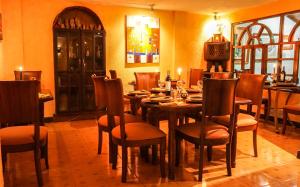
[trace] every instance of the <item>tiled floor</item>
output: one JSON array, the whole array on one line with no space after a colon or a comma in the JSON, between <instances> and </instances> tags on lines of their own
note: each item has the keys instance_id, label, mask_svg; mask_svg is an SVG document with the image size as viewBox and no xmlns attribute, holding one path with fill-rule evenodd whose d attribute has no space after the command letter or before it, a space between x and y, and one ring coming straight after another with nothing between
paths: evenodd
<instances>
[{"instance_id":1,"label":"tiled floor","mask_svg":"<svg viewBox=\"0 0 300 187\"><path fill-rule=\"evenodd\" d=\"M60 187L65 186L78 187L86 186L90 187L97 186L159 186L236 186L240 187L247 186L295 186L300 185L300 160L296 159L295 153L300 147L300 134L299 129L289 128L286 136L279 135L273 132L272 126L267 124L260 124L258 137L259 157L253 157L252 138L252 134L247 132L239 133L238 138L237 167L233 169L233 175L230 177L226 176L225 157L225 150L223 146L214 148L213 161L209 163L205 162L204 177L204 181L200 183L196 181L199 154L197 149L195 153L194 145L183 142L182 157L181 164L176 170L176 180L161 179L160 176L159 164L153 165L140 159L138 149L130 149L129 154L128 177L128 181L125 185L120 182L121 172L121 158L119 154L117 170L112 170L108 162L108 157L107 134L104 135L103 153L99 156L97 153L97 128L94 120L85 120L83 121L78 121L54 123L49 123L49 153L50 169L46 170L43 162L43 177L45 186L55 186ZM26 153L10 154L8 158L8 166L5 172L5 186L14 186L31 187L37 185L36 181L33 157L33 152ZM167 133L167 122L161 122L161 128Z\"/></svg>"}]
</instances>

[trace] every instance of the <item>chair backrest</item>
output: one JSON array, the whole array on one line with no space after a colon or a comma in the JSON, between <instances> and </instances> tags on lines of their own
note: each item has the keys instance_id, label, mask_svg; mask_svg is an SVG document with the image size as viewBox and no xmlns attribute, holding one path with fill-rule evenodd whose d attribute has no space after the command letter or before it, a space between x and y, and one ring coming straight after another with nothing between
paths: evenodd
<instances>
[{"instance_id":1,"label":"chair backrest","mask_svg":"<svg viewBox=\"0 0 300 187\"><path fill-rule=\"evenodd\" d=\"M14 70L15 80L39 80L40 82L41 78L41 75L42 71L15 71Z\"/></svg>"},{"instance_id":2,"label":"chair backrest","mask_svg":"<svg viewBox=\"0 0 300 187\"><path fill-rule=\"evenodd\" d=\"M229 79L233 77L233 73L231 72L214 72L211 74L211 78L216 79Z\"/></svg>"},{"instance_id":3,"label":"chair backrest","mask_svg":"<svg viewBox=\"0 0 300 187\"><path fill-rule=\"evenodd\" d=\"M94 82L95 99L96 108L99 110L106 110L107 104L107 97L105 83L105 76L92 76L93 84Z\"/></svg>"},{"instance_id":4,"label":"chair backrest","mask_svg":"<svg viewBox=\"0 0 300 187\"><path fill-rule=\"evenodd\" d=\"M152 90L150 89L158 86L158 81L160 78L160 72L135 72L134 74L136 79L135 90Z\"/></svg>"},{"instance_id":5,"label":"chair backrest","mask_svg":"<svg viewBox=\"0 0 300 187\"><path fill-rule=\"evenodd\" d=\"M220 116L233 114L234 110L235 92L238 79L204 79L203 82L203 106L202 110L203 116Z\"/></svg>"},{"instance_id":6,"label":"chair backrest","mask_svg":"<svg viewBox=\"0 0 300 187\"><path fill-rule=\"evenodd\" d=\"M118 79L110 79L105 80L106 92L108 97L107 102L107 113L109 122L107 123L112 124L110 120L114 120L114 116L119 116L120 118L120 122L121 136L122 140L125 140L125 127L124 112L123 93L123 87L121 79L117 78Z\"/></svg>"},{"instance_id":7,"label":"chair backrest","mask_svg":"<svg viewBox=\"0 0 300 187\"><path fill-rule=\"evenodd\" d=\"M39 100L38 95L39 85L39 81L0 81L0 123L39 123Z\"/></svg>"},{"instance_id":8,"label":"chair backrest","mask_svg":"<svg viewBox=\"0 0 300 187\"><path fill-rule=\"evenodd\" d=\"M116 79L117 78L117 74L116 70L109 70L111 78L112 79Z\"/></svg>"},{"instance_id":9,"label":"chair backrest","mask_svg":"<svg viewBox=\"0 0 300 187\"><path fill-rule=\"evenodd\" d=\"M197 81L200 80L202 80L203 76L203 69L195 69L191 68L190 73L189 87L191 87L193 85L197 85Z\"/></svg>"},{"instance_id":10,"label":"chair backrest","mask_svg":"<svg viewBox=\"0 0 300 187\"><path fill-rule=\"evenodd\" d=\"M251 100L253 105L257 105L257 109L256 116L258 119L260 115L260 110L262 99L263 88L265 80L267 76L265 75L261 75L245 73L241 73L243 74L240 74L240 78L239 82L237 86L237 94L236 92L237 97L241 97L243 98L250 99Z\"/></svg>"}]
</instances>

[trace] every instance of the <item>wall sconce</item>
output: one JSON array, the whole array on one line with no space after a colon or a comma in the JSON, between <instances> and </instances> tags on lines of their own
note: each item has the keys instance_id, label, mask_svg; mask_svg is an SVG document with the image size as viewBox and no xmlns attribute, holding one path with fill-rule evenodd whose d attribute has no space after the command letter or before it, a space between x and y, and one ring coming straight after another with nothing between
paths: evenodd
<instances>
[{"instance_id":1,"label":"wall sconce","mask_svg":"<svg viewBox=\"0 0 300 187\"><path fill-rule=\"evenodd\" d=\"M224 25L223 24L220 20L220 17L218 16L218 12L214 12L214 19L216 28L215 29L215 33L213 34L221 34L222 35L224 29Z\"/></svg>"}]
</instances>

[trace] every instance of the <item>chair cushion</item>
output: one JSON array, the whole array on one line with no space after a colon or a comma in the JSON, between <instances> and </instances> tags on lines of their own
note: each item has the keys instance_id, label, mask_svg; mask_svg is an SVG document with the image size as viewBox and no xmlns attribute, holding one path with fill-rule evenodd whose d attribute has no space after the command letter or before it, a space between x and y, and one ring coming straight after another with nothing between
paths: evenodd
<instances>
[{"instance_id":1,"label":"chair cushion","mask_svg":"<svg viewBox=\"0 0 300 187\"><path fill-rule=\"evenodd\" d=\"M139 122L143 122L143 119L142 121L141 116L128 114L126 113L124 113L125 121L125 123ZM98 120L98 124L101 126L108 127L108 124L107 115L105 115L101 116ZM115 125L119 125L120 124L119 117L115 116Z\"/></svg>"},{"instance_id":2,"label":"chair cushion","mask_svg":"<svg viewBox=\"0 0 300 187\"><path fill-rule=\"evenodd\" d=\"M228 128L222 125L212 122L208 122L207 126L206 127L206 131L205 144L208 145L215 145L224 144L228 142L229 141L229 137ZM198 124L192 123L194 124L189 124L180 126L176 128L176 134L178 134L182 136L183 138L185 137L189 138L190 137L193 139L200 139L200 128L199 124Z\"/></svg>"},{"instance_id":3,"label":"chair cushion","mask_svg":"<svg viewBox=\"0 0 300 187\"><path fill-rule=\"evenodd\" d=\"M254 116L248 114L240 113L239 112L237 122L237 126L238 130L251 130L256 126L258 122L256 121ZM213 119L214 121L221 124L226 125L229 123L230 117L229 115L225 115L227 116L223 116L213 117Z\"/></svg>"},{"instance_id":4,"label":"chair cushion","mask_svg":"<svg viewBox=\"0 0 300 187\"><path fill-rule=\"evenodd\" d=\"M163 138L167 135L165 133L158 128L147 123L143 122L139 122L135 123L126 123L125 129L126 135L126 142L135 141L139 141L155 139ZM118 126L119 127L114 127L112 131L112 137L120 141L121 139L120 131L120 127Z\"/></svg>"},{"instance_id":5,"label":"chair cushion","mask_svg":"<svg viewBox=\"0 0 300 187\"><path fill-rule=\"evenodd\" d=\"M300 105L299 104L295 104L293 105L284 105L283 108L286 109L294 111L299 111L300 113Z\"/></svg>"},{"instance_id":6,"label":"chair cushion","mask_svg":"<svg viewBox=\"0 0 300 187\"><path fill-rule=\"evenodd\" d=\"M32 125L28 125L30 126L16 126L4 128L0 129L1 145L18 145L34 143L34 126ZM45 141L47 137L48 133L47 127L43 126L40 126L40 139L41 141Z\"/></svg>"}]
</instances>

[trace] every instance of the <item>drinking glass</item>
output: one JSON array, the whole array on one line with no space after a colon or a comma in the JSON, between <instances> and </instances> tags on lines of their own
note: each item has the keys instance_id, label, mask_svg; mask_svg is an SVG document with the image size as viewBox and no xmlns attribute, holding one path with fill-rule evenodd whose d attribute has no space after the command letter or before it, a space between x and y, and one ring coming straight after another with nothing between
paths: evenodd
<instances>
[{"instance_id":1,"label":"drinking glass","mask_svg":"<svg viewBox=\"0 0 300 187\"><path fill-rule=\"evenodd\" d=\"M160 95L162 95L162 90L164 85L164 81L158 80L158 85L160 89L159 94Z\"/></svg>"},{"instance_id":2,"label":"drinking glass","mask_svg":"<svg viewBox=\"0 0 300 187\"><path fill-rule=\"evenodd\" d=\"M198 80L197 83L198 88L201 92L203 88L203 81L202 80Z\"/></svg>"}]
</instances>

